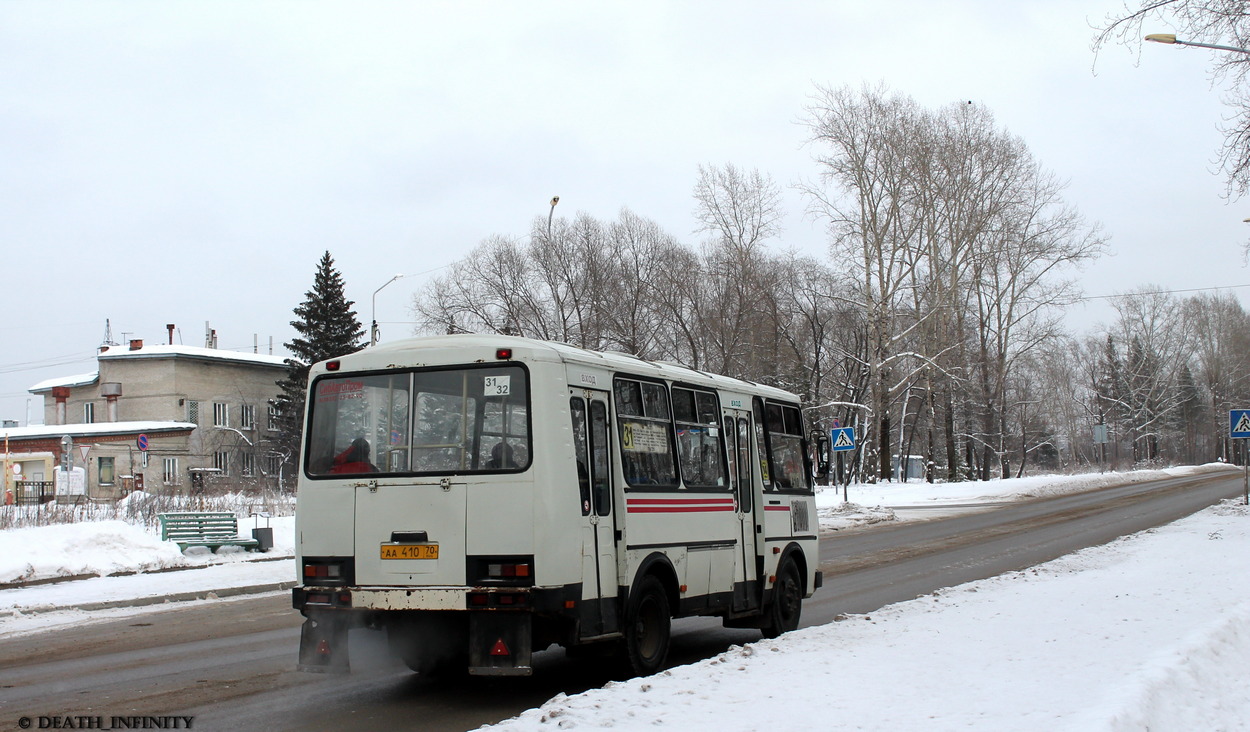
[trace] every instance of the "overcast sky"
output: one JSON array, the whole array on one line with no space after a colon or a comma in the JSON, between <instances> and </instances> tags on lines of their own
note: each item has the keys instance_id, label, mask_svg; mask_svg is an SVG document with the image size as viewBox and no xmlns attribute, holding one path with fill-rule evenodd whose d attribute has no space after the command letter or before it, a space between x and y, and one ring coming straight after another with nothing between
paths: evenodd
<instances>
[{"instance_id":1,"label":"overcast sky","mask_svg":"<svg viewBox=\"0 0 1250 732\"><path fill-rule=\"evenodd\" d=\"M1240 246L1250 235L1250 201L1226 202L1214 163L1225 109L1207 77L1211 51L1181 47L1109 48L1094 63L1092 29L1118 0L743 2L178 2L74 2L11 0L0 4L0 240L3 244L0 418L42 421L41 403L25 390L42 379L92 371L108 318L114 335L165 342L165 323L177 324L176 342L202 346L208 320L226 349L281 348L322 252L332 252L364 324L374 291L396 273L413 274L446 266L492 233L522 235L558 194L557 216L613 219L624 206L695 244L692 193L699 165L728 163L768 174L785 189L786 232L776 245L828 257L822 227L804 217L804 201L790 185L817 176L802 119L815 87L881 82L931 108L964 99L990 108L1001 125L1025 140L1042 165L1070 183L1065 198L1111 235L1111 253L1081 275L1087 295L1112 294L1147 284L1173 289L1247 284ZM376 296L384 340L411 334L409 302L428 275L399 279ZM1081 333L1110 317L1104 304L1072 308L1069 325Z\"/></svg>"}]
</instances>

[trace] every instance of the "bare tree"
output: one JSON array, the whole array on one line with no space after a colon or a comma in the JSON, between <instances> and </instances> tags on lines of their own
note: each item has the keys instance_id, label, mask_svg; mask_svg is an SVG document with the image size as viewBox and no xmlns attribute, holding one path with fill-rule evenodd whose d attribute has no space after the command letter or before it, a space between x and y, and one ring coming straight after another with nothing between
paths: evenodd
<instances>
[{"instance_id":1,"label":"bare tree","mask_svg":"<svg viewBox=\"0 0 1250 732\"><path fill-rule=\"evenodd\" d=\"M921 254L917 249L919 221L915 214L915 187L909 168L909 153L916 144L921 112L913 100L880 88L822 89L808 109L812 140L821 150L816 157L822 181L833 190L814 185L805 186L813 214L827 221L833 248L854 270L867 328L868 407L874 427L863 439L866 465L875 465L874 476L887 480L891 476L890 451L892 427L890 406L900 387L894 376L899 356L894 347L902 329L899 316Z\"/></svg>"}]
</instances>

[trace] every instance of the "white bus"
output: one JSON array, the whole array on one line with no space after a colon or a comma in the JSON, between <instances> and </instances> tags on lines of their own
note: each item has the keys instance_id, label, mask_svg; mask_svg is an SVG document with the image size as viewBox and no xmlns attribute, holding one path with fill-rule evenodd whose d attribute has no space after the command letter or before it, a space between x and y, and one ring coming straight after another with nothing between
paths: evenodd
<instances>
[{"instance_id":1,"label":"white bus","mask_svg":"<svg viewBox=\"0 0 1250 732\"><path fill-rule=\"evenodd\" d=\"M727 627L759 628L770 637L798 627L802 600L819 588L817 525L808 454L798 397L778 389L625 355L509 336L451 335L397 341L316 365L311 369L296 521L299 577L292 604L305 615L298 666L305 671L348 671L347 630L361 626L385 631L395 652L416 672L460 668L479 675L529 675L532 653L558 643L571 651L616 654L636 674L650 674L665 666L672 617L719 615Z\"/></svg>"}]
</instances>

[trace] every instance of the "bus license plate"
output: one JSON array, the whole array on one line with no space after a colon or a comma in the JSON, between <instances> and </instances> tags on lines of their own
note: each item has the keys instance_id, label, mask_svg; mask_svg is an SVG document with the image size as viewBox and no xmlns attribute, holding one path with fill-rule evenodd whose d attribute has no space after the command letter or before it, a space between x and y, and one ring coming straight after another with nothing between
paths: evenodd
<instances>
[{"instance_id":1,"label":"bus license plate","mask_svg":"<svg viewBox=\"0 0 1250 732\"><path fill-rule=\"evenodd\" d=\"M380 556L381 560L416 559L439 559L439 544L423 544L421 545L380 545Z\"/></svg>"}]
</instances>

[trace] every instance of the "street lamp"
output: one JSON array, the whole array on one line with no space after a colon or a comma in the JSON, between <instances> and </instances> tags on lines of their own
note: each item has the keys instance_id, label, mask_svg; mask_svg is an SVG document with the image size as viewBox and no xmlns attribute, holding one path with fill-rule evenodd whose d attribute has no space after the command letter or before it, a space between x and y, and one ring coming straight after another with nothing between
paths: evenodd
<instances>
[{"instance_id":1,"label":"street lamp","mask_svg":"<svg viewBox=\"0 0 1250 732\"><path fill-rule=\"evenodd\" d=\"M221 430L227 430L235 433L245 441L249 447L255 447L252 441L240 430L230 427L217 425L214 429Z\"/></svg>"},{"instance_id":2,"label":"street lamp","mask_svg":"<svg viewBox=\"0 0 1250 732\"><path fill-rule=\"evenodd\" d=\"M1150 34L1145 36L1146 41L1154 42L1163 44L1174 45L1191 46L1246 54L1250 54L1250 49L1229 46L1187 41L1177 39L1175 34Z\"/></svg>"},{"instance_id":3,"label":"street lamp","mask_svg":"<svg viewBox=\"0 0 1250 732\"><path fill-rule=\"evenodd\" d=\"M371 322L372 320L370 346L376 345L380 334L376 317L376 297L379 292L387 286L397 280L406 276L405 274L396 274L388 281L374 291L372 299Z\"/></svg>"},{"instance_id":4,"label":"street lamp","mask_svg":"<svg viewBox=\"0 0 1250 732\"><path fill-rule=\"evenodd\" d=\"M552 218L554 213L554 209L561 198L557 195L552 198L550 202L550 206L549 217L547 227L547 237L550 241L551 233Z\"/></svg>"}]
</instances>

